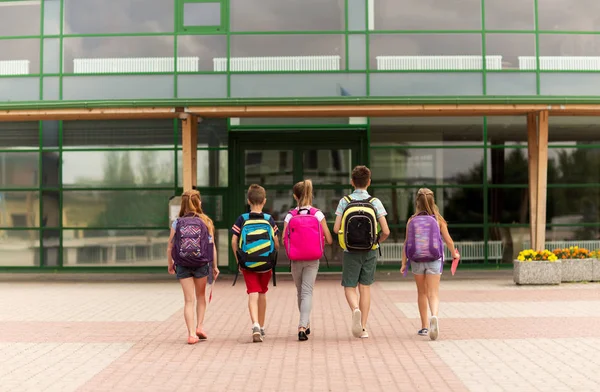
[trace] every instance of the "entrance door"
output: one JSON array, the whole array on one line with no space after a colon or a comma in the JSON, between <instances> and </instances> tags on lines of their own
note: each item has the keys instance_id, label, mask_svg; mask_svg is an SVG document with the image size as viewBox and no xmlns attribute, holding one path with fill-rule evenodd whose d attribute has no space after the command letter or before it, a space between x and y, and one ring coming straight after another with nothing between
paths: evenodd
<instances>
[{"instance_id":1,"label":"entrance door","mask_svg":"<svg viewBox=\"0 0 600 392\"><path fill-rule=\"evenodd\" d=\"M272 215L281 231L283 230L283 222L288 211L296 205L292 195L292 188L295 183L310 178L314 184L313 205L324 212L331 231L335 220L335 210L340 199L351 191L350 180L351 172L354 166L365 163L366 134L364 130L332 130L312 131L283 131L276 134L272 131L242 131L232 132L230 142L234 150L230 156L230 177L232 221L241 213L249 210L246 200L246 193L250 184L257 183L267 190L267 201L264 211ZM334 235L334 245L326 247L326 255L331 269L339 269L341 262L341 254ZM280 249L277 268L285 271L289 263L284 250ZM235 269L235 260L232 255L230 259L230 266ZM323 258L321 266L326 270L327 264Z\"/></svg>"}]
</instances>

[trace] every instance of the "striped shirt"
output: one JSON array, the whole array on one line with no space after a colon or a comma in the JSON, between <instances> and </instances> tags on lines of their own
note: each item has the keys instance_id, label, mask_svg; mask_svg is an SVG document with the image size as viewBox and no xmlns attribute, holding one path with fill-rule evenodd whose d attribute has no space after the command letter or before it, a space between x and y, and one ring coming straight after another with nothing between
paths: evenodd
<instances>
[{"instance_id":1,"label":"striped shirt","mask_svg":"<svg viewBox=\"0 0 600 392\"><path fill-rule=\"evenodd\" d=\"M245 220L244 219L243 215L240 215L234 224L231 229L231 233L236 236L239 236L241 231L241 227L243 226ZM268 221L271 225L272 226L274 231L274 235L277 236L278 234L278 227L271 215ZM252 216L255 213L251 213Z\"/></svg>"},{"instance_id":2,"label":"striped shirt","mask_svg":"<svg viewBox=\"0 0 600 392\"><path fill-rule=\"evenodd\" d=\"M375 199L372 203L375 209L377 219L378 219L387 215L387 212L379 199ZM351 194L349 195L351 200L365 200L370 198L372 196L365 190L356 190ZM348 204L347 200L344 198L342 198L339 203L335 213L338 216L342 216L344 211Z\"/></svg>"}]
</instances>

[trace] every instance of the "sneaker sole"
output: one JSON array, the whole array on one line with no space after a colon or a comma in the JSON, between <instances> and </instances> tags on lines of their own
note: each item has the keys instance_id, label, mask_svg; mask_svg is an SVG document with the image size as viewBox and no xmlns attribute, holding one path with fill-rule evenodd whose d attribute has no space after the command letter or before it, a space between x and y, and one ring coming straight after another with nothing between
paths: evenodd
<instances>
[{"instance_id":1,"label":"sneaker sole","mask_svg":"<svg viewBox=\"0 0 600 392\"><path fill-rule=\"evenodd\" d=\"M438 320L436 316L432 317L430 323L429 336L431 340L435 340L439 337L439 331Z\"/></svg>"},{"instance_id":2,"label":"sneaker sole","mask_svg":"<svg viewBox=\"0 0 600 392\"><path fill-rule=\"evenodd\" d=\"M253 342L255 343L264 341L263 340L263 339L260 333L260 332L256 333L253 333Z\"/></svg>"},{"instance_id":3,"label":"sneaker sole","mask_svg":"<svg viewBox=\"0 0 600 392\"><path fill-rule=\"evenodd\" d=\"M358 338L360 337L362 333L362 329L361 318L362 315L360 310L355 310L354 312L353 310L352 321L352 333L354 337Z\"/></svg>"}]
</instances>

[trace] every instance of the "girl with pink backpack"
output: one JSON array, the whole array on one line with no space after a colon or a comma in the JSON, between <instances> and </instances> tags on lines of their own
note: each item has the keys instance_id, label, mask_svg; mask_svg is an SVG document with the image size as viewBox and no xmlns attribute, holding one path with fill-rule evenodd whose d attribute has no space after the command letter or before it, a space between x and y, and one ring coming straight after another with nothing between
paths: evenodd
<instances>
[{"instance_id":1,"label":"girl with pink backpack","mask_svg":"<svg viewBox=\"0 0 600 392\"><path fill-rule=\"evenodd\" d=\"M293 196L298 205L287 214L284 221L283 241L286 252L291 264L291 270L293 279L297 288L298 306L300 313L300 318L298 328L298 340L306 341L310 332L310 315L312 308L313 289L319 268L319 259L323 256L325 242L331 245L333 240L324 215L319 209L312 207L313 197L313 190L312 181L308 179L295 184L293 188Z\"/></svg>"}]
</instances>

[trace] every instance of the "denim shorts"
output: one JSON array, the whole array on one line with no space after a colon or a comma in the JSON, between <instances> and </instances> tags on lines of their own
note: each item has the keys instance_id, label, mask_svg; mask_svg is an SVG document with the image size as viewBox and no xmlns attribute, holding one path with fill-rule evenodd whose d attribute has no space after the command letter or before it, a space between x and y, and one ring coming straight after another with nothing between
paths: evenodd
<instances>
[{"instance_id":1,"label":"denim shorts","mask_svg":"<svg viewBox=\"0 0 600 392\"><path fill-rule=\"evenodd\" d=\"M203 266L195 268L182 266L178 265L175 266L176 270L176 275L177 279L184 279L194 277L192 278L200 279L209 276L209 265L207 264Z\"/></svg>"},{"instance_id":2,"label":"denim shorts","mask_svg":"<svg viewBox=\"0 0 600 392\"><path fill-rule=\"evenodd\" d=\"M411 262L411 269L413 274L418 275L428 274L431 275L438 275L442 274L442 260L440 259L435 261L429 262Z\"/></svg>"}]
</instances>

